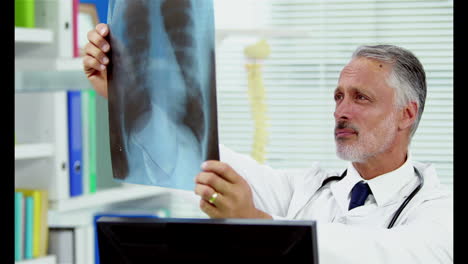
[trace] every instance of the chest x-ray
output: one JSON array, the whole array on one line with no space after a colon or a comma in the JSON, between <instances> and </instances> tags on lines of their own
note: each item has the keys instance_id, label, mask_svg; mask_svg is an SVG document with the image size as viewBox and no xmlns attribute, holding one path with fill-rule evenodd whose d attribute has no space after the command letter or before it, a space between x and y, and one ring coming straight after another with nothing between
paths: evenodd
<instances>
[{"instance_id":1,"label":"chest x-ray","mask_svg":"<svg viewBox=\"0 0 468 264\"><path fill-rule=\"evenodd\" d=\"M108 68L109 127L113 178L119 181L180 189L193 190L195 185L194 178L201 171L200 166L203 161L211 159L219 160L216 105L216 96L213 5L212 0L110 0L108 20L110 31L109 38L112 50L110 55L112 63Z\"/></svg>"}]
</instances>

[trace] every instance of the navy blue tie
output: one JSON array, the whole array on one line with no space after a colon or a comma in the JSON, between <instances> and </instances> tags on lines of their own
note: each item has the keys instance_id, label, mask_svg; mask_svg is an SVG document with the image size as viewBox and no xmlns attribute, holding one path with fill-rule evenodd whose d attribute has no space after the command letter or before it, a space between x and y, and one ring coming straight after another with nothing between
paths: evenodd
<instances>
[{"instance_id":1,"label":"navy blue tie","mask_svg":"<svg viewBox=\"0 0 468 264\"><path fill-rule=\"evenodd\" d=\"M351 198L348 210L350 210L356 207L363 205L368 196L371 192L369 187L367 183L361 181L357 183L356 183L351 192Z\"/></svg>"}]
</instances>

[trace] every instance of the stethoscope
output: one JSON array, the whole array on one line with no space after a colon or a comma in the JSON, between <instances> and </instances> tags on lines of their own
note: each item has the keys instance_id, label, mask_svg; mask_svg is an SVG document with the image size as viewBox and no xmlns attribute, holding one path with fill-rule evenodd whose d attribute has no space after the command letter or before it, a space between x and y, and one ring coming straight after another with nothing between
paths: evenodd
<instances>
[{"instance_id":1,"label":"stethoscope","mask_svg":"<svg viewBox=\"0 0 468 264\"><path fill-rule=\"evenodd\" d=\"M414 170L419 179L419 184L405 200L400 206L397 211L396 211L387 228L389 229L393 227L394 224L397 220L399 216L406 206L422 187L424 183L424 179L417 168L415 167L414 166ZM345 170L342 174L341 176L332 176L326 179L322 182L322 184L318 190L319 190L323 187L328 183L336 180L338 181L342 179L346 176L347 172L347 170Z\"/></svg>"}]
</instances>

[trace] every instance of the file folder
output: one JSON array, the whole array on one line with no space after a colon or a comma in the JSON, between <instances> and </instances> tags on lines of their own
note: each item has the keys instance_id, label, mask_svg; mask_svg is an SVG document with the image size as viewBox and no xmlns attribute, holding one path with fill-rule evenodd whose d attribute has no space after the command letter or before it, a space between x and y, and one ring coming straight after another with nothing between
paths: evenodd
<instances>
[{"instance_id":1,"label":"file folder","mask_svg":"<svg viewBox=\"0 0 468 264\"><path fill-rule=\"evenodd\" d=\"M24 217L23 213L24 209L23 206L24 206L23 202L24 198L22 193L20 192L15 192L15 231L14 229L15 235L15 261L19 261L23 259L23 245L24 241L23 239L24 235L23 228L24 228L23 223L23 217Z\"/></svg>"},{"instance_id":2,"label":"file folder","mask_svg":"<svg viewBox=\"0 0 468 264\"><path fill-rule=\"evenodd\" d=\"M81 108L81 91L67 91L68 123L68 138L69 160L69 169L70 191L70 197L78 196L83 194L82 165L82 131Z\"/></svg>"}]
</instances>

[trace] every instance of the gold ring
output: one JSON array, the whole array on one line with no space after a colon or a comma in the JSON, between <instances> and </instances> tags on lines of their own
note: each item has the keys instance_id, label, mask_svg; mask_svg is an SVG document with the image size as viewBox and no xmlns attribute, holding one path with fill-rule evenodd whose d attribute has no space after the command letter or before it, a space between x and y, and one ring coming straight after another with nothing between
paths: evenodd
<instances>
[{"instance_id":1,"label":"gold ring","mask_svg":"<svg viewBox=\"0 0 468 264\"><path fill-rule=\"evenodd\" d=\"M218 196L218 194L216 191L215 194L214 192L209 200L209 203L214 204L215 201Z\"/></svg>"}]
</instances>

